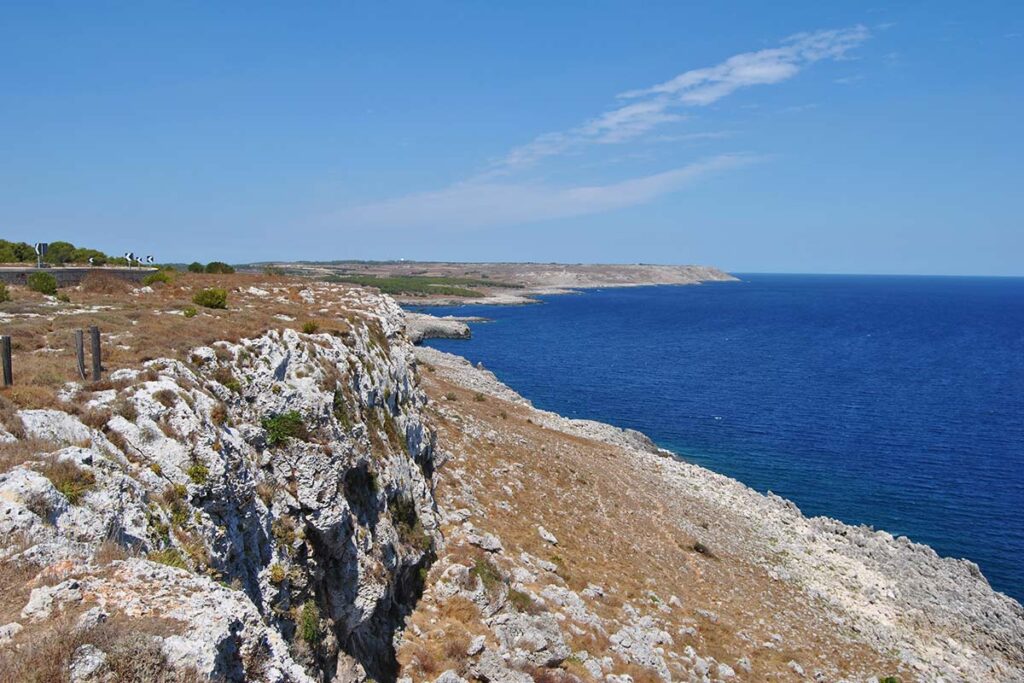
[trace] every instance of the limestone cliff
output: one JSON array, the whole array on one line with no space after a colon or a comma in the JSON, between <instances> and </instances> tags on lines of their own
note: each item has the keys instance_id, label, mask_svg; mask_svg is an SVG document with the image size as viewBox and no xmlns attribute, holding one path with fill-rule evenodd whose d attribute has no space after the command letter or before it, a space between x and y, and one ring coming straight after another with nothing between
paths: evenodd
<instances>
[{"instance_id":1,"label":"limestone cliff","mask_svg":"<svg viewBox=\"0 0 1024 683\"><path fill-rule=\"evenodd\" d=\"M376 298L362 321L342 336L271 330L256 338L191 349L187 361L155 358L136 370L122 369L90 392L68 385L64 397L73 411L23 410L9 418L2 438L33 446L25 461L0 475L0 530L5 568L31 567L26 604L0 632L8 657L33 647L33 632L52 627L56 618L84 620L78 631L108 620L158 618L167 622L156 641L169 669L208 679L280 681L394 679L396 670L392 638L420 591L423 571L432 558L437 523L430 482L433 466L433 436L421 413L426 399L417 387L411 348L401 335L401 311L388 299ZM106 653L85 642L76 658L81 680L104 680Z\"/></svg>"}]
</instances>

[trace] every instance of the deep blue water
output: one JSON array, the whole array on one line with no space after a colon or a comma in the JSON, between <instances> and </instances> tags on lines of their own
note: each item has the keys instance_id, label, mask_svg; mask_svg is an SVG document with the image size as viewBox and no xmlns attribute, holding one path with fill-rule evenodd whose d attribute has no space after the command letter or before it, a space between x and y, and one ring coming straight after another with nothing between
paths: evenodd
<instances>
[{"instance_id":1,"label":"deep blue water","mask_svg":"<svg viewBox=\"0 0 1024 683\"><path fill-rule=\"evenodd\" d=\"M931 545L942 555L967 557L978 563L994 587L1024 602L1024 278L973 278L771 275L750 274L739 283L595 290L583 294L546 297L543 304L517 307L475 306L429 310L434 314L484 315L494 322L474 324L472 341L432 340L429 345L479 361L540 408L641 430L684 458L740 480L758 490L773 491L794 501L805 513L872 525Z\"/></svg>"}]
</instances>

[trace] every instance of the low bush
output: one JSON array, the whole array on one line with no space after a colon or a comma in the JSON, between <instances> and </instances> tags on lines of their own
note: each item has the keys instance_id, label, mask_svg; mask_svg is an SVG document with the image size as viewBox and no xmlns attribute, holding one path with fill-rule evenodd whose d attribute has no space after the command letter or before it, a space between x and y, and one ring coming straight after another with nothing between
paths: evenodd
<instances>
[{"instance_id":1,"label":"low bush","mask_svg":"<svg viewBox=\"0 0 1024 683\"><path fill-rule=\"evenodd\" d=\"M226 263L215 261L207 264L204 269L206 273L213 274L231 274L235 273L235 269Z\"/></svg>"},{"instance_id":2,"label":"low bush","mask_svg":"<svg viewBox=\"0 0 1024 683\"><path fill-rule=\"evenodd\" d=\"M41 272L35 272L27 277L27 285L30 290L48 295L55 295L57 291L57 282L56 277L49 273Z\"/></svg>"},{"instance_id":3,"label":"low bush","mask_svg":"<svg viewBox=\"0 0 1024 683\"><path fill-rule=\"evenodd\" d=\"M271 583L276 584L283 583L287 575L285 568L280 563L276 563L271 566L269 572L269 579Z\"/></svg>"},{"instance_id":4,"label":"low bush","mask_svg":"<svg viewBox=\"0 0 1024 683\"><path fill-rule=\"evenodd\" d=\"M297 627L299 637L309 645L314 645L322 639L322 633L320 625L320 616L319 611L316 605L312 600L308 600L302 606L299 615Z\"/></svg>"},{"instance_id":5,"label":"low bush","mask_svg":"<svg viewBox=\"0 0 1024 683\"><path fill-rule=\"evenodd\" d=\"M299 411L290 411L273 416L264 418L261 425L267 432L267 444L271 447L283 442L290 438L295 438L305 440L309 435L304 421Z\"/></svg>"},{"instance_id":6,"label":"low bush","mask_svg":"<svg viewBox=\"0 0 1024 683\"><path fill-rule=\"evenodd\" d=\"M11 301L11 297L8 289L5 283L0 282L0 303L5 302Z\"/></svg>"},{"instance_id":7,"label":"low bush","mask_svg":"<svg viewBox=\"0 0 1024 683\"><path fill-rule=\"evenodd\" d=\"M203 273L205 269L202 263L197 262L193 262L188 265L187 270L193 273Z\"/></svg>"},{"instance_id":8,"label":"low bush","mask_svg":"<svg viewBox=\"0 0 1024 683\"><path fill-rule=\"evenodd\" d=\"M197 308L189 306L185 308L183 312L184 317L189 318L195 317L197 314Z\"/></svg>"},{"instance_id":9,"label":"low bush","mask_svg":"<svg viewBox=\"0 0 1024 683\"><path fill-rule=\"evenodd\" d=\"M200 462L195 462L187 468L186 473L192 482L199 485L205 484L208 478L209 472L208 468Z\"/></svg>"},{"instance_id":10,"label":"low bush","mask_svg":"<svg viewBox=\"0 0 1024 683\"><path fill-rule=\"evenodd\" d=\"M69 295L64 292L58 292L55 296L57 300L66 303L70 303L71 300Z\"/></svg>"},{"instance_id":11,"label":"low bush","mask_svg":"<svg viewBox=\"0 0 1024 683\"><path fill-rule=\"evenodd\" d=\"M476 558L473 568L470 571L470 575L474 577L479 578L485 590L489 593L493 593L504 583L504 579L499 571L490 560L481 556Z\"/></svg>"},{"instance_id":12,"label":"low bush","mask_svg":"<svg viewBox=\"0 0 1024 683\"><path fill-rule=\"evenodd\" d=\"M156 284L168 284L173 281L173 277L168 271L161 270L145 276L142 280L142 284L145 286L150 286Z\"/></svg>"},{"instance_id":13,"label":"low bush","mask_svg":"<svg viewBox=\"0 0 1024 683\"><path fill-rule=\"evenodd\" d=\"M193 297L193 303L202 307L214 309L227 309L227 293L225 289L215 288L208 288L199 291Z\"/></svg>"},{"instance_id":14,"label":"low bush","mask_svg":"<svg viewBox=\"0 0 1024 683\"><path fill-rule=\"evenodd\" d=\"M306 321L302 327L302 331L307 334L312 334L316 333L319 329L318 324L314 321Z\"/></svg>"},{"instance_id":15,"label":"low bush","mask_svg":"<svg viewBox=\"0 0 1024 683\"><path fill-rule=\"evenodd\" d=\"M48 478L58 491L62 493L72 505L77 505L84 494L95 486L95 478L92 473L84 469L74 462L69 460L56 460L48 463L43 470L43 475Z\"/></svg>"}]
</instances>

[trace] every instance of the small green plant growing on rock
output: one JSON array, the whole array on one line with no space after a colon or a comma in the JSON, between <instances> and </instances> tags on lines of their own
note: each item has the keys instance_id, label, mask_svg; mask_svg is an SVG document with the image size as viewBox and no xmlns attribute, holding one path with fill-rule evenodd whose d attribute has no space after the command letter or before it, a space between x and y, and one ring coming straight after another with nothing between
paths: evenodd
<instances>
[{"instance_id":1,"label":"small green plant growing on rock","mask_svg":"<svg viewBox=\"0 0 1024 683\"><path fill-rule=\"evenodd\" d=\"M279 563L274 563L269 570L269 579L272 584L280 584L284 582L287 576L287 573L284 567Z\"/></svg>"},{"instance_id":2,"label":"small green plant growing on rock","mask_svg":"<svg viewBox=\"0 0 1024 683\"><path fill-rule=\"evenodd\" d=\"M199 485L205 484L208 480L209 472L208 468L200 462L195 462L187 468L186 473L192 482Z\"/></svg>"},{"instance_id":3,"label":"small green plant growing on rock","mask_svg":"<svg viewBox=\"0 0 1024 683\"><path fill-rule=\"evenodd\" d=\"M305 440L309 436L304 420L299 412L293 410L263 419L262 426L267 432L266 442L270 446L275 446L284 442L289 438L295 438Z\"/></svg>"},{"instance_id":4,"label":"small green plant growing on rock","mask_svg":"<svg viewBox=\"0 0 1024 683\"><path fill-rule=\"evenodd\" d=\"M302 606L299 612L297 629L299 637L305 642L311 646L317 644L322 638L322 633L320 625L320 616L319 611L315 603L311 600L307 600Z\"/></svg>"},{"instance_id":5,"label":"small green plant growing on rock","mask_svg":"<svg viewBox=\"0 0 1024 683\"><path fill-rule=\"evenodd\" d=\"M213 374L213 379L235 393L241 393L242 388L240 383L231 370L227 367L219 367Z\"/></svg>"},{"instance_id":6,"label":"small green plant growing on rock","mask_svg":"<svg viewBox=\"0 0 1024 683\"><path fill-rule=\"evenodd\" d=\"M215 288L208 288L199 291L193 297L193 303L202 307L214 309L227 309L227 293L225 289Z\"/></svg>"},{"instance_id":7,"label":"small green plant growing on rock","mask_svg":"<svg viewBox=\"0 0 1024 683\"><path fill-rule=\"evenodd\" d=\"M57 291L57 282L56 277L49 273L41 272L35 272L28 276L27 281L27 285L30 290L47 295L55 295Z\"/></svg>"},{"instance_id":8,"label":"small green plant growing on rock","mask_svg":"<svg viewBox=\"0 0 1024 683\"><path fill-rule=\"evenodd\" d=\"M311 320L304 323L302 327L302 331L307 334L314 334L319 330L319 326L316 322Z\"/></svg>"},{"instance_id":9,"label":"small green plant growing on rock","mask_svg":"<svg viewBox=\"0 0 1024 683\"><path fill-rule=\"evenodd\" d=\"M162 550L152 552L147 555L148 559L155 562L169 566L182 569L188 569L188 563L179 551L174 548L167 548Z\"/></svg>"},{"instance_id":10,"label":"small green plant growing on rock","mask_svg":"<svg viewBox=\"0 0 1024 683\"><path fill-rule=\"evenodd\" d=\"M74 462L66 460L52 461L46 465L42 472L51 482L58 491L65 496L71 505L78 505L83 495L95 486L95 478L92 473L84 469Z\"/></svg>"},{"instance_id":11,"label":"small green plant growing on rock","mask_svg":"<svg viewBox=\"0 0 1024 683\"><path fill-rule=\"evenodd\" d=\"M493 595L505 581L500 572L488 558L480 556L476 558L474 565L470 571L470 575L480 580L486 592Z\"/></svg>"},{"instance_id":12,"label":"small green plant growing on rock","mask_svg":"<svg viewBox=\"0 0 1024 683\"><path fill-rule=\"evenodd\" d=\"M197 314L197 310L194 306L190 306L183 309L183 314L185 318L194 318Z\"/></svg>"}]
</instances>

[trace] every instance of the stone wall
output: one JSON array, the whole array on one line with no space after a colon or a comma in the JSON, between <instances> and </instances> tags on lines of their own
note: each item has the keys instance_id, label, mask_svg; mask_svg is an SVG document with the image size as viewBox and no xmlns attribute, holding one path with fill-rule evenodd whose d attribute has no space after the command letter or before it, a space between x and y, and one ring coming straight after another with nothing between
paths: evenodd
<instances>
[{"instance_id":1,"label":"stone wall","mask_svg":"<svg viewBox=\"0 0 1024 683\"><path fill-rule=\"evenodd\" d=\"M14 285L25 285L29 276L34 272L41 271L52 274L57 280L59 287L78 285L89 272L101 272L138 283L147 275L157 270L153 268L132 268L56 267L39 269L34 267L0 267L0 281Z\"/></svg>"}]
</instances>

